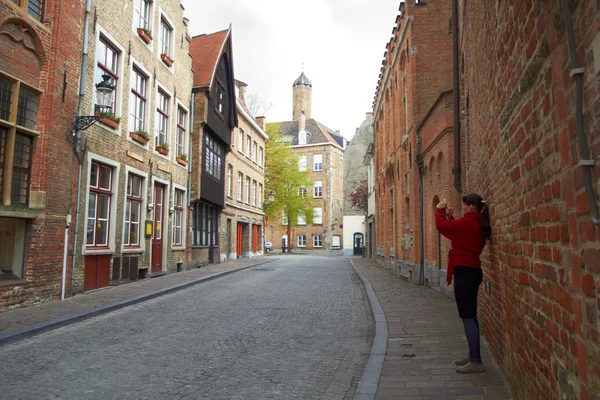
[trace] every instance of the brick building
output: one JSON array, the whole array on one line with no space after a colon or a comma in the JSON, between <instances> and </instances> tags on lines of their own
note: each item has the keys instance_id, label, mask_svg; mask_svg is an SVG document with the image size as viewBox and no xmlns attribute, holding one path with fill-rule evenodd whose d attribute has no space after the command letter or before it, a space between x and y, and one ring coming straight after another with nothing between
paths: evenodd
<instances>
[{"instance_id":1,"label":"brick building","mask_svg":"<svg viewBox=\"0 0 600 400\"><path fill-rule=\"evenodd\" d=\"M78 103L77 88L80 75L81 46L83 33L84 0L47 0L0 1L0 311L58 299L61 295L62 268L64 257L67 216L74 214L71 206L73 192L71 186L75 161L70 135ZM59 18L66 8L74 18ZM67 36L70 40L61 40L57 35Z\"/></svg>"},{"instance_id":2,"label":"brick building","mask_svg":"<svg viewBox=\"0 0 600 400\"><path fill-rule=\"evenodd\" d=\"M519 2L515 1L471 2L460 0L458 4L460 68L462 186L464 192L475 191L485 196L491 207L493 239L483 255L485 290L480 291L482 325L493 352L503 369L516 397L520 399L600 399L600 300L600 250L597 205L600 173L597 159L600 152L600 4L596 1L571 1ZM582 77L581 90L577 89L578 76Z\"/></svg>"},{"instance_id":3,"label":"brick building","mask_svg":"<svg viewBox=\"0 0 600 400\"><path fill-rule=\"evenodd\" d=\"M377 262L390 268L411 281L420 282L420 266L423 261L425 283L435 287L439 286L440 263L437 254L438 241L431 229L432 220L431 205L435 199L445 197L455 204L459 196L445 184L443 177L450 176L452 169L452 157L446 144L451 141L452 123L447 123L446 115L453 103L448 103L447 91L452 89L452 50L449 26L451 7L448 1L435 0L426 2L400 2L399 13L385 52L373 107L375 136L374 149L376 208L376 244ZM425 241L425 256L421 258L420 217L421 206L424 212L423 231L430 236ZM427 168L420 169L417 160L427 160ZM425 196L420 196L421 176Z\"/></svg>"},{"instance_id":4,"label":"brick building","mask_svg":"<svg viewBox=\"0 0 600 400\"><path fill-rule=\"evenodd\" d=\"M231 149L234 128L238 126L238 116L233 65L231 28L219 32L194 36L190 46L190 52L193 58L194 77L192 94L194 115L193 120L195 134L192 139L191 198L192 214L189 221L192 231L190 260L194 266L221 262L221 245L222 233L221 228L222 212L225 206L226 179L225 175L226 155Z\"/></svg>"},{"instance_id":5,"label":"brick building","mask_svg":"<svg viewBox=\"0 0 600 400\"><path fill-rule=\"evenodd\" d=\"M179 0L134 0L132 6L124 9L120 0L92 0L92 8L96 11L86 44L89 55L84 61L85 73L82 90L82 115L92 115L98 111L94 87L106 75L115 88L112 100L113 108L98 123L81 133L80 158L81 163L79 212L79 234L75 241L74 291L88 290L112 284L126 283L140 278L159 275L187 267L186 250L188 243L186 226L188 197L188 169L192 75L191 58L188 51L190 39ZM125 10L115 14L116 9Z\"/></svg>"},{"instance_id":6,"label":"brick building","mask_svg":"<svg viewBox=\"0 0 600 400\"><path fill-rule=\"evenodd\" d=\"M299 157L299 170L310 170L310 178L314 184L312 188L303 188L305 196L312 196L314 200L315 215L313 225L308 225L300 217L292 235L294 243L290 243L286 230L285 216L281 221L270 222L266 233L267 239L273 243L274 248L281 248L283 241L292 248L309 249L338 249L342 248L343 208L343 174L344 138L315 119L311 118L312 84L303 72L293 85L293 112L294 120L279 123L279 134L287 137L293 151Z\"/></svg>"},{"instance_id":7,"label":"brick building","mask_svg":"<svg viewBox=\"0 0 600 400\"><path fill-rule=\"evenodd\" d=\"M268 137L264 129L264 117L255 118L246 106L244 96L247 84L236 80L236 104L238 115L238 126L232 132L231 145L232 151L227 153L225 161L227 168L226 172L225 193L226 199L221 222L222 237L221 248L221 261L227 261L262 254L263 250L264 157L265 153L265 144Z\"/></svg>"}]
</instances>

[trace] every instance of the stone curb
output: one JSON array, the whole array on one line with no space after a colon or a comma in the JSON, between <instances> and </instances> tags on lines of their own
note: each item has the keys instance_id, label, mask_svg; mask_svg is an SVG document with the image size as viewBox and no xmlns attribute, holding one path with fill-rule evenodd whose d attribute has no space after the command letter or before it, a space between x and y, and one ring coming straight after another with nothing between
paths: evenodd
<instances>
[{"instance_id":1,"label":"stone curb","mask_svg":"<svg viewBox=\"0 0 600 400\"><path fill-rule=\"evenodd\" d=\"M373 400L377 391L379 381L387 349L387 341L388 337L387 320L377 296L372 286L366 277L360 271L352 260L349 260L352 265L354 270L361 279L364 285L371 305L375 320L375 338L372 347L370 356L355 393L354 400Z\"/></svg>"},{"instance_id":2,"label":"stone curb","mask_svg":"<svg viewBox=\"0 0 600 400\"><path fill-rule=\"evenodd\" d=\"M218 278L231 273L269 263L278 260L275 258L254 264L212 274L194 279L190 281L173 285L168 287L159 289L132 297L110 303L97 307L43 322L38 323L19 329L2 334L0 334L0 346L10 343L12 343L44 333L58 328L63 327L95 317L100 315L145 301L190 287L196 284Z\"/></svg>"}]
</instances>

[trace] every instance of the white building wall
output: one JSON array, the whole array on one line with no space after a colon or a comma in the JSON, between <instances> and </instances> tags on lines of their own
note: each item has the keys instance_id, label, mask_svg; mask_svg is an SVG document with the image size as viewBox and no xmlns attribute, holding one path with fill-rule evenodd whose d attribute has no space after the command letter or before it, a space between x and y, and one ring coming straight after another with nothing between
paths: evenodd
<instances>
[{"instance_id":1,"label":"white building wall","mask_svg":"<svg viewBox=\"0 0 600 400\"><path fill-rule=\"evenodd\" d=\"M343 216L343 255L353 255L354 243L354 233L363 233L363 246L366 231L365 224L365 216Z\"/></svg>"}]
</instances>

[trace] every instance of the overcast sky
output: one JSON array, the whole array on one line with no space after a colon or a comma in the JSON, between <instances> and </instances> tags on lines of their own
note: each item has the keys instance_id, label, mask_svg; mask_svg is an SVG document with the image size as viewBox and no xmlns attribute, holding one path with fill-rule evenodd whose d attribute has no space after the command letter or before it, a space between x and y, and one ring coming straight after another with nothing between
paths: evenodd
<instances>
[{"instance_id":1,"label":"overcast sky","mask_svg":"<svg viewBox=\"0 0 600 400\"><path fill-rule=\"evenodd\" d=\"M248 84L247 92L256 94L259 98L274 104L266 114L268 122L292 120L292 84L301 73L303 63L305 75L312 81L312 117L334 130L340 130L343 136L350 140L365 117L365 113L371 111L377 81L386 45L391 36L399 6L401 0L306 0L300 1L282 0L182 0L186 15L190 20L189 31L192 36L223 30L232 25L235 78Z\"/></svg>"}]
</instances>

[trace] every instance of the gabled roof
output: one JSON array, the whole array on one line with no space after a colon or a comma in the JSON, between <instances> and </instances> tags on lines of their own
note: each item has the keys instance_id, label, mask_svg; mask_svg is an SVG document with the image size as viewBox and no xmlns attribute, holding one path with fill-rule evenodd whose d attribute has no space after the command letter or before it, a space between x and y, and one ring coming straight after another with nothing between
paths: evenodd
<instances>
[{"instance_id":1,"label":"gabled roof","mask_svg":"<svg viewBox=\"0 0 600 400\"><path fill-rule=\"evenodd\" d=\"M324 143L330 143L344 149L344 139L326 126L314 119L307 119L306 124L305 131L311 134L307 144L310 145ZM298 145L299 121L286 121L281 122L279 134L293 137L292 138L291 145Z\"/></svg>"},{"instance_id":2,"label":"gabled roof","mask_svg":"<svg viewBox=\"0 0 600 400\"><path fill-rule=\"evenodd\" d=\"M227 41L230 36L230 27L228 29L210 34L205 34L193 37L189 47L189 50L192 56L192 67L194 71L194 87L203 87L210 86L213 81L218 62L225 48Z\"/></svg>"}]
</instances>

